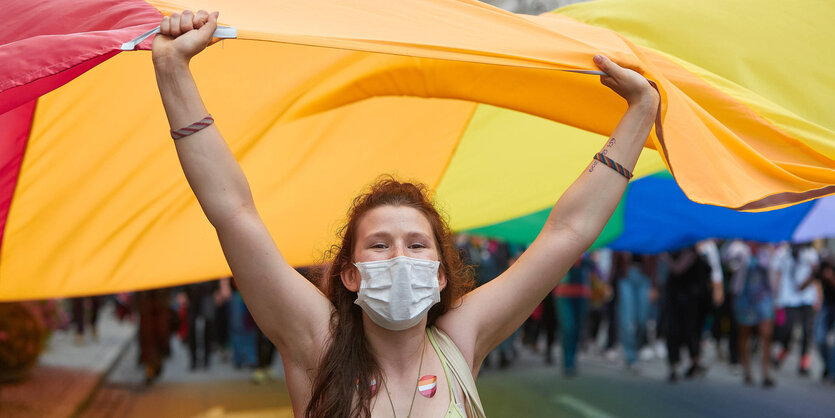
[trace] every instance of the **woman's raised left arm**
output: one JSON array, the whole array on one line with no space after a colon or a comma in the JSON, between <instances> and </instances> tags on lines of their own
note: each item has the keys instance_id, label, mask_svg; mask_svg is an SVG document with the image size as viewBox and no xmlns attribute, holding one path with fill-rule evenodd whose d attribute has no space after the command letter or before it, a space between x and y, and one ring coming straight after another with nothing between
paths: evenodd
<instances>
[{"instance_id":1,"label":"woman's raised left arm","mask_svg":"<svg viewBox=\"0 0 835 418\"><path fill-rule=\"evenodd\" d=\"M468 294L459 308L454 309L439 319L438 325L450 335L468 359L472 359L476 369L487 353L518 328L534 309L568 271L570 267L592 244L599 235L614 211L624 192L628 181L623 175L594 159L556 203L543 229L528 250L502 275ZM629 105L627 110L601 152L630 171L634 168L655 119L660 100L657 92L643 76L631 70L624 69L605 57L595 56L595 62L608 76L601 76L601 82L625 99Z\"/></svg>"}]
</instances>

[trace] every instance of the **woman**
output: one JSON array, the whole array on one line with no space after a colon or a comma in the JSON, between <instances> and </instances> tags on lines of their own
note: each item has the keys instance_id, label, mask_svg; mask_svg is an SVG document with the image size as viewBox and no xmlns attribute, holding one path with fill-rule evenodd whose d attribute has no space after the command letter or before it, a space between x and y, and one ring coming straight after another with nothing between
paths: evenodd
<instances>
[{"instance_id":1,"label":"woman","mask_svg":"<svg viewBox=\"0 0 835 418\"><path fill-rule=\"evenodd\" d=\"M157 81L173 137L185 136L175 142L183 170L210 223L215 227L226 258L255 320L278 349L284 362L287 384L296 416L484 416L473 381L484 358L496 345L510 335L565 274L570 266L593 242L614 210L626 186L626 177L594 162L561 197L539 237L513 267L488 284L466 294L472 282L453 244L449 229L429 201L423 187L386 179L355 200L331 265L319 289L296 272L282 257L255 208L247 181L204 106L188 67L189 60L210 43L218 13L188 12L163 18L152 48ZM629 107L604 152L627 169L633 168L652 126L659 103L658 94L641 75L622 68L602 56L594 60L606 74L600 81L627 100Z\"/></svg>"}]
</instances>

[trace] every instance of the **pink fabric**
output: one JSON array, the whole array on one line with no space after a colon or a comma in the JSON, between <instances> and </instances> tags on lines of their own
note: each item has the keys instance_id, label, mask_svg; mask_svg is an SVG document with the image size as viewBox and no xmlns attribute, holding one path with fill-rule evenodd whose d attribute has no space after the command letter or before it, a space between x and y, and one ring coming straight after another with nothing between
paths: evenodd
<instances>
[{"instance_id":1,"label":"pink fabric","mask_svg":"<svg viewBox=\"0 0 835 418\"><path fill-rule=\"evenodd\" d=\"M154 7L141 0L28 0L7 3L4 7L4 28L0 35L0 113L10 110L64 84L118 52L122 44L158 25L161 15ZM149 50L151 37L136 48Z\"/></svg>"},{"instance_id":2,"label":"pink fabric","mask_svg":"<svg viewBox=\"0 0 835 418\"><path fill-rule=\"evenodd\" d=\"M10 207L26 145L28 138L36 101L32 101L0 115L0 165L0 249L2 245L6 222Z\"/></svg>"},{"instance_id":3,"label":"pink fabric","mask_svg":"<svg viewBox=\"0 0 835 418\"><path fill-rule=\"evenodd\" d=\"M37 79L31 82L0 92L0 114L17 107L63 85L104 61L117 54L120 51L113 51L80 63L72 67L58 73Z\"/></svg>"}]
</instances>

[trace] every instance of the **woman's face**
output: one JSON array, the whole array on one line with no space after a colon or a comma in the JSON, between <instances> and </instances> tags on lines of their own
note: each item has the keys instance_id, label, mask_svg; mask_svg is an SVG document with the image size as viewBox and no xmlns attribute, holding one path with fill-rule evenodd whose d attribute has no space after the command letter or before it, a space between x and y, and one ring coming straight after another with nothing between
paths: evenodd
<instances>
[{"instance_id":1,"label":"woman's face","mask_svg":"<svg viewBox=\"0 0 835 418\"><path fill-rule=\"evenodd\" d=\"M375 208L365 213L357 225L355 246L353 250L353 262L364 262L385 260L400 256L404 256L435 261L440 261L440 250L437 245L431 225L428 219L418 210L407 206L392 206L388 205ZM352 264L350 269L344 270L341 274L343 285L352 292L358 292L361 282L361 276L356 268ZM442 266L438 272L438 282L441 292L446 288L446 276Z\"/></svg>"},{"instance_id":2,"label":"woman's face","mask_svg":"<svg viewBox=\"0 0 835 418\"><path fill-rule=\"evenodd\" d=\"M367 212L359 221L356 232L356 240L353 255L353 262L365 262L390 259L399 256L404 256L421 259L440 261L439 252L430 222L420 211L411 207L403 206L381 206Z\"/></svg>"}]
</instances>

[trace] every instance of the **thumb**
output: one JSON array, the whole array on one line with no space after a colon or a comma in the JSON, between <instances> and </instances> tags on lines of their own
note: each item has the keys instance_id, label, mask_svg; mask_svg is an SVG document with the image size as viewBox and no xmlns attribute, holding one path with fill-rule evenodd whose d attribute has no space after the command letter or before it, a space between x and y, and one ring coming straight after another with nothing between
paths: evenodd
<instances>
[{"instance_id":1,"label":"thumb","mask_svg":"<svg viewBox=\"0 0 835 418\"><path fill-rule=\"evenodd\" d=\"M611 76L615 75L620 68L620 67L608 58L608 57L601 55L595 55L593 59L595 64L604 72Z\"/></svg>"},{"instance_id":2,"label":"thumb","mask_svg":"<svg viewBox=\"0 0 835 418\"><path fill-rule=\"evenodd\" d=\"M219 14L218 10L209 14L208 21L198 30L204 33L208 32L209 38L217 28L217 19Z\"/></svg>"}]
</instances>

